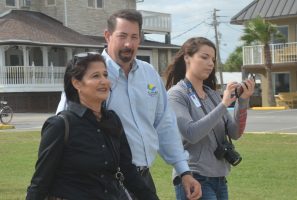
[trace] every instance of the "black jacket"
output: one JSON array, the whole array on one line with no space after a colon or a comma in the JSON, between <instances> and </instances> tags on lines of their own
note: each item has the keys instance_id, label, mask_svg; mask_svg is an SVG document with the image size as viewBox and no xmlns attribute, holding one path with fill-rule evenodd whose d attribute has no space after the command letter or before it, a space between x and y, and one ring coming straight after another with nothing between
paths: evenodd
<instances>
[{"instance_id":1,"label":"black jacket","mask_svg":"<svg viewBox=\"0 0 297 200\"><path fill-rule=\"evenodd\" d=\"M27 192L26 200L43 200L47 196L63 197L69 200L120 200L120 192L119 183L114 176L119 166L125 177L124 183L128 190L141 200L153 200L158 199L157 195L144 183L132 162L132 155L119 117L112 111L103 110L103 115L100 122L97 121L91 110L70 101L68 111L63 111L69 122L69 137L67 141L64 141L65 129L65 124L63 119L58 116L54 116L47 119L42 128L42 136L40 144L36 169Z\"/></svg>"}]
</instances>

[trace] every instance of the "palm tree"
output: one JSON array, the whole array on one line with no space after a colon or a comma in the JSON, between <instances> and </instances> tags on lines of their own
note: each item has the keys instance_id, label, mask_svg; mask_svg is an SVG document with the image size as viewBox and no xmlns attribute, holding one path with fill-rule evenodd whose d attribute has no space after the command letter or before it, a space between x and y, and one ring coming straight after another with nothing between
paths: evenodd
<instances>
[{"instance_id":1,"label":"palm tree","mask_svg":"<svg viewBox=\"0 0 297 200\"><path fill-rule=\"evenodd\" d=\"M260 17L256 18L251 20L245 24L244 33L242 37L241 35L241 40L242 40L248 45L259 43L264 45L264 53L265 67L267 79L268 87L267 93L268 101L268 105L270 106L274 106L276 105L274 96L272 90L272 76L271 72L272 66L272 62L270 48L269 44L272 40L272 36L275 39L282 41L284 38L283 34L280 33L274 24L264 21L266 20Z\"/></svg>"}]
</instances>

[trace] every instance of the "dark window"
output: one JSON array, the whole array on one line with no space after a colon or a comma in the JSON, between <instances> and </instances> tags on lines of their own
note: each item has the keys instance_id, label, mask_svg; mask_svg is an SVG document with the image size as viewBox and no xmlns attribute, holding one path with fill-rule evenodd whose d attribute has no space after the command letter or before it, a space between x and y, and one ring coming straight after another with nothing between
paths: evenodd
<instances>
[{"instance_id":1,"label":"dark window","mask_svg":"<svg viewBox=\"0 0 297 200\"><path fill-rule=\"evenodd\" d=\"M137 56L136 55L137 59L150 63L150 56Z\"/></svg>"},{"instance_id":2,"label":"dark window","mask_svg":"<svg viewBox=\"0 0 297 200\"><path fill-rule=\"evenodd\" d=\"M6 6L11 6L15 7L16 5L16 1L14 0L6 0Z\"/></svg>"},{"instance_id":3,"label":"dark window","mask_svg":"<svg viewBox=\"0 0 297 200\"><path fill-rule=\"evenodd\" d=\"M24 6L30 6L31 4L31 0L24 0Z\"/></svg>"},{"instance_id":4,"label":"dark window","mask_svg":"<svg viewBox=\"0 0 297 200\"><path fill-rule=\"evenodd\" d=\"M280 33L284 35L285 41L283 41L276 39L273 37L272 36L273 40L272 38L272 43L277 44L275 43L279 43L288 42L288 26L278 26L277 28Z\"/></svg>"},{"instance_id":5,"label":"dark window","mask_svg":"<svg viewBox=\"0 0 297 200\"><path fill-rule=\"evenodd\" d=\"M97 0L97 8L103 8L103 0Z\"/></svg>"},{"instance_id":6,"label":"dark window","mask_svg":"<svg viewBox=\"0 0 297 200\"><path fill-rule=\"evenodd\" d=\"M103 0L88 0L88 7L95 8L103 8L104 4Z\"/></svg>"},{"instance_id":7,"label":"dark window","mask_svg":"<svg viewBox=\"0 0 297 200\"><path fill-rule=\"evenodd\" d=\"M289 92L290 90L289 84L290 78L289 73L275 73L275 93L276 95L281 92Z\"/></svg>"}]
</instances>

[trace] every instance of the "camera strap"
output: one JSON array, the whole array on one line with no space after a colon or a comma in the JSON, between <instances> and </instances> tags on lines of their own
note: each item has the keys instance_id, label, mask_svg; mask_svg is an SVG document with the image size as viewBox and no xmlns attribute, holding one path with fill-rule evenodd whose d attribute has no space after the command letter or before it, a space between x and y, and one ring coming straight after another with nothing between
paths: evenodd
<instances>
[{"instance_id":1,"label":"camera strap","mask_svg":"<svg viewBox=\"0 0 297 200\"><path fill-rule=\"evenodd\" d=\"M193 87L193 86L190 81L186 78L184 80L185 86L186 84L188 96L192 99L195 104L196 104L192 96L195 95L195 97L199 100L199 104L200 104L203 111L206 116L208 113L203 103L201 98L198 95ZM224 122L225 134L225 138L227 141L227 136L229 141L232 145L232 141L229 135L227 124L227 122L223 116L222 118ZM215 101L212 97L212 96L208 94L207 90L208 89L204 90L207 95L210 99L214 106L217 107L218 104ZM212 131L215 137L216 141L218 145L220 144L215 133L214 129L212 129ZM205 87L206 86L203 86L203 90Z\"/></svg>"}]
</instances>

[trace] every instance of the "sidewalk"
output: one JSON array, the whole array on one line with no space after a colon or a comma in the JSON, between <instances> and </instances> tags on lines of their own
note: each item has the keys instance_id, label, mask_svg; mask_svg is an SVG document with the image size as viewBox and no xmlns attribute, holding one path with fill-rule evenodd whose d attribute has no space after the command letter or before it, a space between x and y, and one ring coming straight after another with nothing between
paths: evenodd
<instances>
[{"instance_id":1,"label":"sidewalk","mask_svg":"<svg viewBox=\"0 0 297 200\"><path fill-rule=\"evenodd\" d=\"M8 125L0 124L0 130L9 129L13 129L16 128L12 125Z\"/></svg>"},{"instance_id":2,"label":"sidewalk","mask_svg":"<svg viewBox=\"0 0 297 200\"><path fill-rule=\"evenodd\" d=\"M250 133L276 133L297 134L297 109L286 109L283 107L262 107L260 108L252 108L248 110L247 122L245 132ZM7 132L36 131L40 131L45 120L49 117L54 115L54 113L15 113L10 126L0 124L0 132ZM233 108L227 108L232 116L234 110Z\"/></svg>"},{"instance_id":3,"label":"sidewalk","mask_svg":"<svg viewBox=\"0 0 297 200\"><path fill-rule=\"evenodd\" d=\"M40 131L42 127L43 124L47 118L54 115L54 113L14 113L14 115L10 124L11 125L6 125L0 124L0 132L15 131Z\"/></svg>"},{"instance_id":4,"label":"sidewalk","mask_svg":"<svg viewBox=\"0 0 297 200\"><path fill-rule=\"evenodd\" d=\"M284 110L289 109L283 106L276 106L274 107L252 107L249 109L254 110Z\"/></svg>"}]
</instances>

